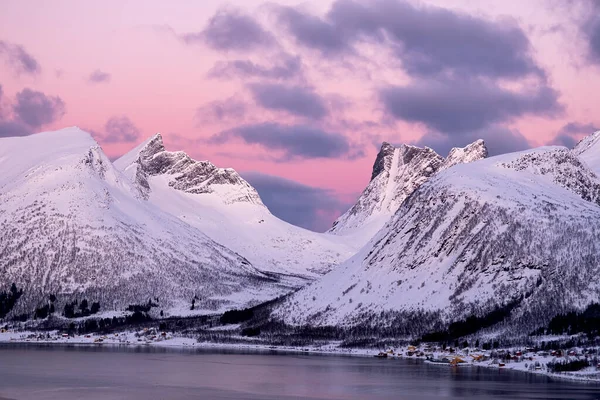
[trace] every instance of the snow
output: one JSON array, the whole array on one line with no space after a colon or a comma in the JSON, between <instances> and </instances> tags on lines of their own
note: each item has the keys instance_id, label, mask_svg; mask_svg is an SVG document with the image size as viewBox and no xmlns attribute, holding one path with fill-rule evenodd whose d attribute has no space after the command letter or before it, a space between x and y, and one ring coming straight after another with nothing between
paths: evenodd
<instances>
[{"instance_id":1,"label":"snow","mask_svg":"<svg viewBox=\"0 0 600 400\"><path fill-rule=\"evenodd\" d=\"M576 155L586 163L590 169L600 176L600 130L591 135L586 137L578 143L572 151Z\"/></svg>"},{"instance_id":2,"label":"snow","mask_svg":"<svg viewBox=\"0 0 600 400\"><path fill-rule=\"evenodd\" d=\"M336 220L329 232L344 237L348 242L360 247L366 244L386 223L410 194L439 171L447 169L457 164L475 161L487 157L487 151L483 140L479 140L463 148L453 148L445 159L429 148L421 148L409 145L402 145L396 148L387 143L383 144L375 162L371 180L353 207Z\"/></svg>"},{"instance_id":3,"label":"snow","mask_svg":"<svg viewBox=\"0 0 600 400\"><path fill-rule=\"evenodd\" d=\"M143 199L138 187L113 166L100 147L85 131L75 127L23 137L0 139L0 167L4 174L0 178L0 231L9 233L0 236L0 288L8 288L13 281L26 293L17 305L28 312L51 294L56 294L61 303L86 297L91 301L100 301L102 309L121 309L129 304L146 303L149 298L160 298L160 307L173 312L189 310L192 297L198 296L197 309L212 312L257 304L289 292L290 283L264 273L238 254L213 241L200 230L184 222Z\"/></svg>"},{"instance_id":4,"label":"snow","mask_svg":"<svg viewBox=\"0 0 600 400\"><path fill-rule=\"evenodd\" d=\"M164 149L161 136L154 136L116 161L115 164L133 180L142 164L148 165L154 160L162 158L177 160L165 163L159 174L149 174L147 181L150 187L148 202L207 234L210 238L242 255L261 271L286 275L292 285L299 286L324 274L355 253L357 248L348 244L341 238L331 235L312 232L285 222L272 215L262 202L257 192L232 169L220 169L205 161L194 161L184 154L178 157ZM201 193L175 189L173 182L195 181L194 169L196 165L205 165L206 175ZM189 165L184 169L177 167L180 157L187 157ZM214 176L229 176L215 184ZM153 143L154 149L148 148L148 143Z\"/></svg>"},{"instance_id":5,"label":"snow","mask_svg":"<svg viewBox=\"0 0 600 400\"><path fill-rule=\"evenodd\" d=\"M440 312L444 319L455 320L505 304L527 293L536 293L524 302L522 312L532 312L528 323L538 323L537 305L550 301L552 309L545 305L546 313L586 307L591 301L598 301L600 286L594 277L599 273L600 251L596 239L600 233L600 208L597 201L600 182L597 177L566 149L561 147L544 147L453 166L433 176L405 200L391 220L353 257L318 281L295 293L276 309L275 315L290 324L298 324L347 326L361 323L389 311L413 313L424 311Z\"/></svg>"},{"instance_id":6,"label":"snow","mask_svg":"<svg viewBox=\"0 0 600 400\"><path fill-rule=\"evenodd\" d=\"M192 337L174 335L170 333L146 328L138 331L126 331L109 334L64 335L57 331L51 331L42 333L25 331L20 332L10 331L0 333L0 343L40 343L56 345L108 346L151 347L186 349L224 349L242 351L262 351L291 353L332 354L365 357L372 357L381 351L370 348L352 348L340 347L341 341L332 341L316 345L294 346L273 346L266 342L262 344L255 341L244 343L242 336L239 343L200 342ZM568 359L573 360L583 356L556 357L539 352L526 351L521 348L513 348L498 350L514 354L522 350L523 355L514 359L503 361L503 365L493 359L491 352L473 348L456 349L451 352L431 345L422 345L418 346L396 347L382 349L387 355L387 359L409 359L428 363L426 357L437 359L453 359L457 357L464 361L459 368L476 367L511 370L546 376L557 379L591 383L600 383L600 370L595 367L589 367L582 370L573 372L555 373L548 371L547 363ZM433 364L440 368L457 368L448 364ZM600 349L591 349L598 353Z\"/></svg>"}]
</instances>

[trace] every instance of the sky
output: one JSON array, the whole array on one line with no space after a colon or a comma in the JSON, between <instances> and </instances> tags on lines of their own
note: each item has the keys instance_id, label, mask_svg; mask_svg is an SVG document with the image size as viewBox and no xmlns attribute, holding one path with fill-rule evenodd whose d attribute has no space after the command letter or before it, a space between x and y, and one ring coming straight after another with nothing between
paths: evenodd
<instances>
[{"instance_id":1,"label":"sky","mask_svg":"<svg viewBox=\"0 0 600 400\"><path fill-rule=\"evenodd\" d=\"M280 218L315 231L323 231L355 201L370 179L372 165L382 141L428 146L445 156L451 147L464 146L482 137L492 155L543 145L571 146L600 126L600 116L595 106L600 103L600 1L590 0L429 0L241 1L105 1L101 2L0 0L0 137L25 135L75 125L91 133L113 160L156 132L162 133L168 150L184 150L195 159L208 159L220 167L233 167L255 187L266 205Z\"/></svg>"}]
</instances>

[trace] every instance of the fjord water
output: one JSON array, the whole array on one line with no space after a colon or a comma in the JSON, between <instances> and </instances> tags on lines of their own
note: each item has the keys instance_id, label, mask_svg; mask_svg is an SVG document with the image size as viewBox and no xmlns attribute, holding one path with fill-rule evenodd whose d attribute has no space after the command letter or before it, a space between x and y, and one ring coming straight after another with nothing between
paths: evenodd
<instances>
[{"instance_id":1,"label":"fjord water","mask_svg":"<svg viewBox=\"0 0 600 400\"><path fill-rule=\"evenodd\" d=\"M424 364L418 361L320 355L195 350L181 351L152 348L5 345L0 347L0 399L39 399L43 400L102 399L170 399L174 400L193 399L433 399L443 398L459 399L600 399L600 386L553 380L545 377L510 371L481 368L453 368Z\"/></svg>"}]
</instances>

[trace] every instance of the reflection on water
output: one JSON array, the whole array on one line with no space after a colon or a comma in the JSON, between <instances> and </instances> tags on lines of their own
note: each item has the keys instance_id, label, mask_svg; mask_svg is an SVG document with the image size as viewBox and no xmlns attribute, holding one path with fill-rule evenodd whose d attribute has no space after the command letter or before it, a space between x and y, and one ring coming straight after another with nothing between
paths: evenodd
<instances>
[{"instance_id":1,"label":"reflection on water","mask_svg":"<svg viewBox=\"0 0 600 400\"><path fill-rule=\"evenodd\" d=\"M380 359L355 357L285 354L268 352L189 349L178 350L152 347L72 346L11 345L0 346L0 399L41 399L45 400L98 399L332 399L433 399L441 398L470 399L600 399L600 386L552 380L548 378L510 371L481 368L453 368L424 364L414 360Z\"/></svg>"}]
</instances>

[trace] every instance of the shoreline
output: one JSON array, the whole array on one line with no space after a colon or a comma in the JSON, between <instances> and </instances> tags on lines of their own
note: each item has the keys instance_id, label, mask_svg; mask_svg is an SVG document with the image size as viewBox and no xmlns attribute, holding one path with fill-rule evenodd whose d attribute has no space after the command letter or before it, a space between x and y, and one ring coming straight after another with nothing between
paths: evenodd
<instances>
[{"instance_id":1,"label":"shoreline","mask_svg":"<svg viewBox=\"0 0 600 400\"><path fill-rule=\"evenodd\" d=\"M334 343L318 346L306 346L300 347L250 343L233 343L199 342L195 339L181 336L171 336L164 339L150 342L136 340L134 332L122 332L116 336L96 335L90 335L69 337L31 338L40 334L35 332L0 333L0 348L5 345L36 345L52 347L73 346L91 348L97 347L118 348L149 348L171 350L217 350L263 352L273 352L283 354L332 355L351 357L374 357L380 351L369 348L340 348ZM588 366L588 370L563 373L555 373L542 369L529 369L527 364L538 361L545 367L546 363L555 359L553 356L518 362L508 362L503 366L485 361L479 362L469 360L459 367L438 363L426 363L440 368L460 368L479 367L498 370L508 370L556 379L595 385L600 385L600 370ZM417 361L425 364L425 357L409 356L398 353L389 354L382 362L398 359ZM434 356L456 356L469 359L467 355L459 353L450 354L443 352L437 352ZM107 338L99 342L94 342L100 338Z\"/></svg>"}]
</instances>

